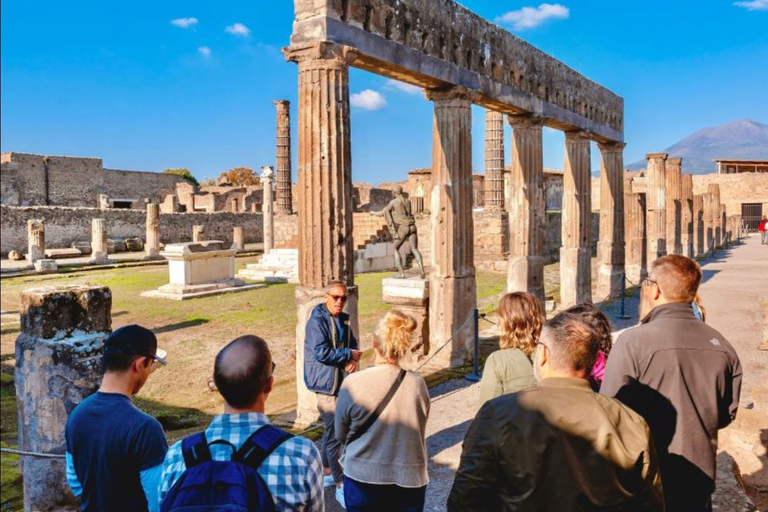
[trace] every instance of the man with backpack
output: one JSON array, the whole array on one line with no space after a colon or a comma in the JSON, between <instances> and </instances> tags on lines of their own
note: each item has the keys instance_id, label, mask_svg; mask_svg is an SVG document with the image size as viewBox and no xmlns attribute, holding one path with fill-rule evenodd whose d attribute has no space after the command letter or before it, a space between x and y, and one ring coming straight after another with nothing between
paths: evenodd
<instances>
[{"instance_id":1,"label":"man with backpack","mask_svg":"<svg viewBox=\"0 0 768 512\"><path fill-rule=\"evenodd\" d=\"M223 348L216 357L214 369L214 382L225 401L224 414L216 415L205 432L193 435L173 445L165 458L159 488L160 511L193 510L197 507L222 507L228 505L251 511L294 511L318 512L324 510L323 469L319 452L312 442L302 437L296 437L271 425L264 412L267 398L272 389L274 365L267 343L257 336L247 335L236 339Z\"/></svg>"}]
</instances>

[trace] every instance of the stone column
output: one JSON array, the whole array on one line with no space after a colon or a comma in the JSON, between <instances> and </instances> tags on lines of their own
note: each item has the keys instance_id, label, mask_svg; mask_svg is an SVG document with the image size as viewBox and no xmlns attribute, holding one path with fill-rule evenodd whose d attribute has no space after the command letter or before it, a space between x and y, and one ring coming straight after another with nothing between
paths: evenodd
<instances>
[{"instance_id":1,"label":"stone column","mask_svg":"<svg viewBox=\"0 0 768 512\"><path fill-rule=\"evenodd\" d=\"M708 192L711 196L711 214L710 212L714 246L715 247L719 247L722 243L722 228L721 219L722 215L721 211L720 190L719 184L715 183L710 183L708 186Z\"/></svg>"},{"instance_id":2,"label":"stone column","mask_svg":"<svg viewBox=\"0 0 768 512\"><path fill-rule=\"evenodd\" d=\"M323 287L333 280L341 280L351 287L346 309L350 315L353 332L357 334L357 304L354 271L352 227L352 195L349 78L349 64L356 55L350 48L326 43L318 43L307 47L288 48L285 52L287 59L298 63L298 169L299 283L295 292L298 319L296 335L297 349L297 425L309 423L317 417L315 394L306 390L303 375L305 325L313 307L323 300Z\"/></svg>"},{"instance_id":3,"label":"stone column","mask_svg":"<svg viewBox=\"0 0 768 512\"><path fill-rule=\"evenodd\" d=\"M45 259L45 233L43 219L32 219L27 221L28 241L28 246L27 259L30 264L34 264L37 260Z\"/></svg>"},{"instance_id":4,"label":"stone column","mask_svg":"<svg viewBox=\"0 0 768 512\"><path fill-rule=\"evenodd\" d=\"M619 296L621 291L621 281L625 263L624 181L623 176L623 153L624 143L614 142L597 144L601 154L600 187L600 210L599 239L597 251L598 265L598 271L597 294L599 298Z\"/></svg>"},{"instance_id":5,"label":"stone column","mask_svg":"<svg viewBox=\"0 0 768 512\"><path fill-rule=\"evenodd\" d=\"M668 158L665 165L666 169L666 201L667 219L666 236L668 253L682 254L683 250L681 242L682 234L682 158L677 157L675 158Z\"/></svg>"},{"instance_id":6,"label":"stone column","mask_svg":"<svg viewBox=\"0 0 768 512\"><path fill-rule=\"evenodd\" d=\"M507 292L524 291L532 293L544 303L543 250L543 236L546 205L543 181L543 164L542 127L545 119L537 116L519 115L509 115L508 120L512 127L512 162L510 178L509 225L510 232L509 243L510 250L508 263Z\"/></svg>"},{"instance_id":7,"label":"stone column","mask_svg":"<svg viewBox=\"0 0 768 512\"><path fill-rule=\"evenodd\" d=\"M24 511L51 511L76 510L78 502L72 495L66 482L66 466L64 456L66 448L65 427L68 415L83 400L97 389L101 379L101 357L104 343L111 329L111 293L107 287L78 285L66 287L45 287L24 290L21 295L21 332L15 342L15 382L18 412L19 450L39 453L60 455L61 458L24 457L22 466L24 503Z\"/></svg>"},{"instance_id":8,"label":"stone column","mask_svg":"<svg viewBox=\"0 0 768 512\"><path fill-rule=\"evenodd\" d=\"M505 156L504 152L503 117L501 113L486 109L485 167L485 208L490 209L504 209L504 166Z\"/></svg>"},{"instance_id":9,"label":"stone column","mask_svg":"<svg viewBox=\"0 0 768 512\"><path fill-rule=\"evenodd\" d=\"M260 178L263 189L262 203L263 223L263 250L264 254L268 254L274 247L274 226L273 195L272 176L271 172L265 172Z\"/></svg>"},{"instance_id":10,"label":"stone column","mask_svg":"<svg viewBox=\"0 0 768 512\"><path fill-rule=\"evenodd\" d=\"M193 225L192 241L195 242L205 241L205 225Z\"/></svg>"},{"instance_id":11,"label":"stone column","mask_svg":"<svg viewBox=\"0 0 768 512\"><path fill-rule=\"evenodd\" d=\"M682 210L681 221L681 238L682 254L693 259L694 255L693 242L694 238L693 231L694 227L693 214L693 186L692 175L688 174L682 174L682 184L681 197L680 201Z\"/></svg>"},{"instance_id":12,"label":"stone column","mask_svg":"<svg viewBox=\"0 0 768 512\"><path fill-rule=\"evenodd\" d=\"M147 203L146 218L146 234L145 255L145 259L160 259L159 253L160 245L159 219L160 209L158 204Z\"/></svg>"},{"instance_id":13,"label":"stone column","mask_svg":"<svg viewBox=\"0 0 768 512\"><path fill-rule=\"evenodd\" d=\"M693 205L693 256L696 257L700 256L704 253L706 240L705 231L704 208L704 202L703 195L694 195L692 203Z\"/></svg>"},{"instance_id":14,"label":"stone column","mask_svg":"<svg viewBox=\"0 0 768 512\"><path fill-rule=\"evenodd\" d=\"M703 254L710 250L714 245L715 237L713 203L713 197L711 193L702 193L703 201L703 217L704 243Z\"/></svg>"},{"instance_id":15,"label":"stone column","mask_svg":"<svg viewBox=\"0 0 768 512\"><path fill-rule=\"evenodd\" d=\"M290 122L290 102L287 100L278 100L273 102L277 109L277 123L276 178L277 213L282 214L292 214L292 186Z\"/></svg>"},{"instance_id":16,"label":"stone column","mask_svg":"<svg viewBox=\"0 0 768 512\"><path fill-rule=\"evenodd\" d=\"M647 169L646 176L647 182L646 203L647 213L646 217L647 249L647 262L648 268L658 258L667 254L666 231L667 218L666 203L666 165L667 153L654 153L646 155L647 161Z\"/></svg>"},{"instance_id":17,"label":"stone column","mask_svg":"<svg viewBox=\"0 0 768 512\"><path fill-rule=\"evenodd\" d=\"M562 220L562 246L560 250L560 289L561 307L566 308L574 305L592 301L591 292L591 202L590 139L588 133L581 131L565 132L565 154Z\"/></svg>"},{"instance_id":18,"label":"stone column","mask_svg":"<svg viewBox=\"0 0 768 512\"><path fill-rule=\"evenodd\" d=\"M92 240L91 244L92 250L90 262L96 264L103 264L109 262L108 255L107 236L106 219L97 218L92 220Z\"/></svg>"},{"instance_id":19,"label":"stone column","mask_svg":"<svg viewBox=\"0 0 768 512\"><path fill-rule=\"evenodd\" d=\"M626 277L629 281L628 285L639 285L641 280L647 275L646 253L645 242L645 202L646 194L631 193L627 186L624 200L625 212L624 222L626 235L626 256L625 260L626 270Z\"/></svg>"},{"instance_id":20,"label":"stone column","mask_svg":"<svg viewBox=\"0 0 768 512\"><path fill-rule=\"evenodd\" d=\"M448 343L430 362L431 368L445 368L463 363L469 359L474 336L473 312L476 307L473 231L473 184L471 158L471 100L467 89L456 87L444 91L428 90L425 96L434 103L432 155L432 186L430 216L431 255L429 328L433 353Z\"/></svg>"},{"instance_id":21,"label":"stone column","mask_svg":"<svg viewBox=\"0 0 768 512\"><path fill-rule=\"evenodd\" d=\"M232 248L243 252L245 243L244 240L244 230L242 226L233 226L233 243Z\"/></svg>"}]
</instances>

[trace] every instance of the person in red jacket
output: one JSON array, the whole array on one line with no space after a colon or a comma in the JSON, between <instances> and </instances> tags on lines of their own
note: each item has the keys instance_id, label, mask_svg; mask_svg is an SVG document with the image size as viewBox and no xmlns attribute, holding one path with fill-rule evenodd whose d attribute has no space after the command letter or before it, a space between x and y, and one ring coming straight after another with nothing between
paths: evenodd
<instances>
[{"instance_id":1,"label":"person in red jacket","mask_svg":"<svg viewBox=\"0 0 768 512\"><path fill-rule=\"evenodd\" d=\"M763 215L762 219L758 226L758 231L761 236L761 244L768 244L768 217L765 215Z\"/></svg>"}]
</instances>

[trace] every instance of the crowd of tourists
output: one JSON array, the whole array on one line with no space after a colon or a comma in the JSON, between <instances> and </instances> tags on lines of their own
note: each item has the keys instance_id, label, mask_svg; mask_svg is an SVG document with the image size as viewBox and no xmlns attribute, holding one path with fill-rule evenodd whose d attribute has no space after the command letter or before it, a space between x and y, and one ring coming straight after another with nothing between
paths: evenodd
<instances>
[{"instance_id":1,"label":"crowd of tourists","mask_svg":"<svg viewBox=\"0 0 768 512\"><path fill-rule=\"evenodd\" d=\"M481 382L479 409L464 439L461 458L446 506L449 511L640 511L711 512L718 432L736 418L742 375L739 358L727 339L703 321L697 292L703 273L695 260L670 254L654 261L641 286L640 324L621 333L614 343L608 318L593 304L580 304L547 320L538 298L524 292L508 293L499 302L500 349L487 357ZM397 309L387 313L373 332L375 366L360 370L361 351L344 308L349 293L343 282L332 282L308 319L304 342L304 381L315 394L325 433L317 444L271 425L264 408L274 383L274 364L268 344L259 336L244 335L228 343L215 358L212 378L225 407L206 429L168 447L159 421L133 407L131 400L155 368L166 363L157 356L157 340L151 331L135 324L117 329L108 337L103 358L105 373L100 389L71 412L66 428L66 477L83 511L234 510L324 511L324 487L332 487L339 505L351 511L423 511L428 477L425 431L431 404L426 383L417 372L402 369L399 362L409 353L416 321Z\"/></svg>"}]
</instances>

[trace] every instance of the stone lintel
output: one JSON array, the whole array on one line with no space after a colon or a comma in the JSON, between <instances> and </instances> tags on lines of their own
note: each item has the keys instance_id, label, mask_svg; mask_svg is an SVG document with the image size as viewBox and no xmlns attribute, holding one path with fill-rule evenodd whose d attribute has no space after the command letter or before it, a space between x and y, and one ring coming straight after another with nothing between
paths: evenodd
<instances>
[{"instance_id":1,"label":"stone lintel","mask_svg":"<svg viewBox=\"0 0 768 512\"><path fill-rule=\"evenodd\" d=\"M507 120L513 129L517 127L530 128L537 127L541 127L547 124L547 118L540 115L528 113L521 113L519 114L511 114L507 115Z\"/></svg>"},{"instance_id":2,"label":"stone lintel","mask_svg":"<svg viewBox=\"0 0 768 512\"><path fill-rule=\"evenodd\" d=\"M348 66L358 57L358 51L354 48L350 46L326 41L317 41L306 44L294 45L282 49L286 60L290 62L305 63L315 61L328 61L335 62L341 65Z\"/></svg>"}]
</instances>

